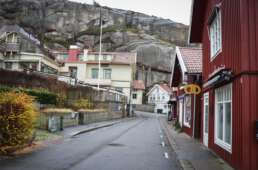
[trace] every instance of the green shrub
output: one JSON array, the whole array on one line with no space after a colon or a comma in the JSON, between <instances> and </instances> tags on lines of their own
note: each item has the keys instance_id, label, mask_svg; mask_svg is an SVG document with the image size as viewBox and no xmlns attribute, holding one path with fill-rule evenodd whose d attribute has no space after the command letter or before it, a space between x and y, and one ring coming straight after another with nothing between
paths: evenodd
<instances>
[{"instance_id":1,"label":"green shrub","mask_svg":"<svg viewBox=\"0 0 258 170\"><path fill-rule=\"evenodd\" d=\"M37 101L42 104L57 104L57 98L58 96L54 93L48 91L44 89L21 89L21 91L31 96L34 96Z\"/></svg>"},{"instance_id":2,"label":"green shrub","mask_svg":"<svg viewBox=\"0 0 258 170\"><path fill-rule=\"evenodd\" d=\"M180 124L179 119L177 117L175 124L174 125L175 129L179 132L182 132L182 128Z\"/></svg>"},{"instance_id":3,"label":"green shrub","mask_svg":"<svg viewBox=\"0 0 258 170\"><path fill-rule=\"evenodd\" d=\"M33 128L34 121L37 115L37 113L34 107L33 102L34 98L24 93L11 91L12 92L2 92L0 95L0 153L3 154L9 153L23 147L32 141L34 126Z\"/></svg>"},{"instance_id":4,"label":"green shrub","mask_svg":"<svg viewBox=\"0 0 258 170\"><path fill-rule=\"evenodd\" d=\"M12 90L13 89L7 86L0 86L0 93L3 92L7 92Z\"/></svg>"},{"instance_id":5,"label":"green shrub","mask_svg":"<svg viewBox=\"0 0 258 170\"><path fill-rule=\"evenodd\" d=\"M10 92L8 91L22 92L34 97L35 97L35 100L42 104L57 104L59 102L58 95L54 93L47 91L49 90L43 89L32 89L18 88L14 88L6 86L0 86L0 92Z\"/></svg>"}]
</instances>

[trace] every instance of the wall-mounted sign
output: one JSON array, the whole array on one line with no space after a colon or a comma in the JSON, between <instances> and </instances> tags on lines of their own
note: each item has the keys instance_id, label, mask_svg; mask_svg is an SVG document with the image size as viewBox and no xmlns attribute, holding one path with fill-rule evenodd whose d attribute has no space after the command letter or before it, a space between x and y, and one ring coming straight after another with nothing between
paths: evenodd
<instances>
[{"instance_id":1,"label":"wall-mounted sign","mask_svg":"<svg viewBox=\"0 0 258 170\"><path fill-rule=\"evenodd\" d=\"M183 88L185 93L188 94L193 94L197 95L201 93L201 89L200 86L193 84L188 84L190 85L185 85Z\"/></svg>"}]
</instances>

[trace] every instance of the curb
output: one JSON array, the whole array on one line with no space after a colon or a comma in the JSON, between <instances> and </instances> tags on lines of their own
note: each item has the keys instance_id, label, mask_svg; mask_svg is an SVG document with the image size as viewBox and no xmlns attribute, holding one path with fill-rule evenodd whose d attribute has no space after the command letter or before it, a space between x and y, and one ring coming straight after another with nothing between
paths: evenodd
<instances>
[{"instance_id":1,"label":"curb","mask_svg":"<svg viewBox=\"0 0 258 170\"><path fill-rule=\"evenodd\" d=\"M116 122L118 123L113 123L104 125L91 128L80 131L75 133L76 134L71 135L72 138L85 133L93 131L99 129L112 126L121 122Z\"/></svg>"},{"instance_id":2,"label":"curb","mask_svg":"<svg viewBox=\"0 0 258 170\"><path fill-rule=\"evenodd\" d=\"M173 134L168 132L170 131L167 123L165 121L163 125L163 121L159 119L160 123L164 130L170 144L174 151L176 155L177 160L183 170L195 170L195 169L192 164L189 160L184 160L179 158L178 153L179 148L176 143L172 135Z\"/></svg>"},{"instance_id":3,"label":"curb","mask_svg":"<svg viewBox=\"0 0 258 170\"><path fill-rule=\"evenodd\" d=\"M176 155L178 161L180 165L183 170L194 170L196 169L193 165L191 161L186 159L180 159L179 155L180 149L176 143L172 134L174 133L172 129L170 129L169 124L167 122L160 119L159 120L164 130L166 135L167 135L168 140ZM233 170L233 168L216 154L211 150L209 148L208 151L216 157L216 161L220 164L220 168L226 170ZM176 131L175 133L177 133Z\"/></svg>"},{"instance_id":4,"label":"curb","mask_svg":"<svg viewBox=\"0 0 258 170\"><path fill-rule=\"evenodd\" d=\"M74 133L75 134L70 135L71 138L75 137L79 135L93 131L99 129L112 126L116 124L123 123L121 122L133 120L136 118L124 118L126 119L122 119L118 121L110 123L106 123L106 124L90 128L85 129Z\"/></svg>"}]
</instances>

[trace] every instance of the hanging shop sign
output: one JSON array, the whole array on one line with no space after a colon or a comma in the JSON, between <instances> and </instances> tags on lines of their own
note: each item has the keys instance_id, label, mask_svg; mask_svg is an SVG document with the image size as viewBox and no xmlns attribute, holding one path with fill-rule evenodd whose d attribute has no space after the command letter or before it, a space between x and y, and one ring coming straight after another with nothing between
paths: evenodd
<instances>
[{"instance_id":1,"label":"hanging shop sign","mask_svg":"<svg viewBox=\"0 0 258 170\"><path fill-rule=\"evenodd\" d=\"M200 86L193 84L188 84L190 85L185 85L183 88L185 93L188 94L193 94L197 95L201 93L201 89Z\"/></svg>"}]
</instances>

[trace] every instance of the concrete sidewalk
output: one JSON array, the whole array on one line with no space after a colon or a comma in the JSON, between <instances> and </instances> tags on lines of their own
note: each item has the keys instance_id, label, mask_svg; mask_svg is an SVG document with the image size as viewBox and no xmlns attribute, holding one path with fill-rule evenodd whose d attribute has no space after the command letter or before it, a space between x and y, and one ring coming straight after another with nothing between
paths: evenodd
<instances>
[{"instance_id":1,"label":"concrete sidewalk","mask_svg":"<svg viewBox=\"0 0 258 170\"><path fill-rule=\"evenodd\" d=\"M172 124L173 123L168 123L166 119L162 117L159 119L167 136L172 147L177 155L177 158L179 162L184 170L189 170L193 169L198 170L232 170L232 168L226 163L207 148L199 142L191 138L184 133L178 133L174 128Z\"/></svg>"},{"instance_id":2,"label":"concrete sidewalk","mask_svg":"<svg viewBox=\"0 0 258 170\"><path fill-rule=\"evenodd\" d=\"M98 122L84 125L80 125L72 127L66 128L64 130L62 133L62 134L64 137L65 138L73 137L83 133L85 133L102 128L112 126L119 123L126 121L129 121L135 119L133 118L122 118L124 119L119 119L107 121Z\"/></svg>"}]
</instances>

